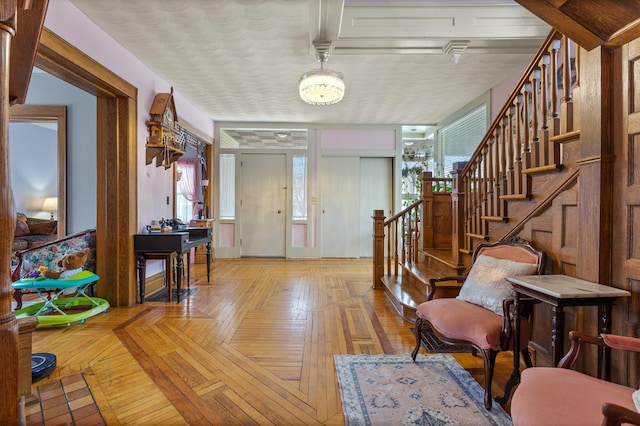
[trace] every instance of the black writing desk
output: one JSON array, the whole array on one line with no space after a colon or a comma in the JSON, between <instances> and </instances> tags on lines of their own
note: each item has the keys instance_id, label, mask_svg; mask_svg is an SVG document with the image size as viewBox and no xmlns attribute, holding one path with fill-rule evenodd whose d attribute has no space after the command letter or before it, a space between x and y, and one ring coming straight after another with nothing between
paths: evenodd
<instances>
[{"instance_id":1,"label":"black writing desk","mask_svg":"<svg viewBox=\"0 0 640 426\"><path fill-rule=\"evenodd\" d=\"M210 279L210 272L211 250L212 232L211 228L187 228L183 230L172 232L141 234L134 234L134 249L137 260L137 266L140 291L140 303L144 303L145 291L145 286L146 264L147 259L156 258L158 253L176 254L176 272L177 302L180 302L180 292L184 266L183 259L183 254L193 248L206 244L207 283ZM171 294L171 289L167 288L169 294ZM167 264L166 268L169 269L171 265Z\"/></svg>"}]
</instances>

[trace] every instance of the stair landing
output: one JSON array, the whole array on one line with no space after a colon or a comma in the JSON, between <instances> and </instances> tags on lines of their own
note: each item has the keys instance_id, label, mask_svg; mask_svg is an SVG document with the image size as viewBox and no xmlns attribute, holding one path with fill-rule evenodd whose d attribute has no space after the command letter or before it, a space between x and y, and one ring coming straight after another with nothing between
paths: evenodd
<instances>
[{"instance_id":1,"label":"stair landing","mask_svg":"<svg viewBox=\"0 0 640 426\"><path fill-rule=\"evenodd\" d=\"M411 323L415 323L416 319L416 311L419 304L425 302L428 288L429 288L429 278L458 275L455 270L451 271L442 270L442 268L435 269L430 267L425 263L414 263L403 265L403 271L401 275L384 275L381 279L386 295L400 316ZM438 283L438 292L436 297L455 297L461 285L454 281L449 282Z\"/></svg>"}]
</instances>

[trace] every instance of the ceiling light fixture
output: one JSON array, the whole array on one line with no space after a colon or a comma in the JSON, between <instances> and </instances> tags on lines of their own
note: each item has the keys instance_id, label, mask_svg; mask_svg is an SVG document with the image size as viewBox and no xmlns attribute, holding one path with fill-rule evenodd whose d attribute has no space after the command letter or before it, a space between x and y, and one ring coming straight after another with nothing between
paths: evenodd
<instances>
[{"instance_id":1,"label":"ceiling light fixture","mask_svg":"<svg viewBox=\"0 0 640 426\"><path fill-rule=\"evenodd\" d=\"M323 68L324 62L328 60L331 43L322 41L314 41L313 44L316 51L316 55L320 63L320 68L309 71L303 74L300 79L299 86L299 93L302 100L313 105L325 105L334 104L341 101L344 95L345 89L345 84L343 78L343 74L335 71Z\"/></svg>"}]
</instances>

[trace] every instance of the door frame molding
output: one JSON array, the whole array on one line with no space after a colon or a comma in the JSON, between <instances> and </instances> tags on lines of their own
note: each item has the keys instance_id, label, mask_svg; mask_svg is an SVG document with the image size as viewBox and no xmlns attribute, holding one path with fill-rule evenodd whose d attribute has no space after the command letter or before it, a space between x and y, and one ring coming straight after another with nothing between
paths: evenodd
<instances>
[{"instance_id":1,"label":"door frame molding","mask_svg":"<svg viewBox=\"0 0 640 426\"><path fill-rule=\"evenodd\" d=\"M96 163L97 173L96 203L97 207L96 230L97 260L97 273L104 284L97 286L97 295L108 300L112 306L130 306L136 304L135 266L132 237L137 228L137 88L79 50L49 30L44 27L40 40L35 63L37 67L70 84L96 96L97 100L97 127L96 131L97 157Z\"/></svg>"}]
</instances>

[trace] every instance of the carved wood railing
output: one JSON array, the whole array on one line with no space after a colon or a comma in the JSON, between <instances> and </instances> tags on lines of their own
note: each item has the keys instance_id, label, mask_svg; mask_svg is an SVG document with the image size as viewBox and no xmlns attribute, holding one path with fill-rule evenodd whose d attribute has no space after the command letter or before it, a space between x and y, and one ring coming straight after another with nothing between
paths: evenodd
<instances>
[{"instance_id":1,"label":"carved wood railing","mask_svg":"<svg viewBox=\"0 0 640 426\"><path fill-rule=\"evenodd\" d=\"M455 177L453 200L453 217L459 219L453 231L452 255L459 264L461 253L470 253L478 240L489 240L489 222L508 222L508 202L532 199L531 175L552 172L562 169L562 142L575 138L573 108L573 89L578 83L579 56L574 54L575 45L560 33L554 30L539 50L465 167Z\"/></svg>"},{"instance_id":2,"label":"carved wood railing","mask_svg":"<svg viewBox=\"0 0 640 426\"><path fill-rule=\"evenodd\" d=\"M427 247L435 247L442 239L437 236L445 234L448 238L451 232L451 228L443 229L434 226L434 205L438 204L437 197L445 198L449 205L452 179L432 177L431 172L423 172L421 179L421 198L398 213L385 220L384 210L374 210L374 231L374 289L380 285L380 278L384 275L397 276L402 273L402 265L410 265L419 261L420 249Z\"/></svg>"},{"instance_id":3,"label":"carved wood railing","mask_svg":"<svg viewBox=\"0 0 640 426\"><path fill-rule=\"evenodd\" d=\"M399 275L402 265L417 262L420 249L441 248L434 237L434 215L443 208L443 202L433 202L438 195L445 195L450 205L450 229L438 230L451 233L447 248L451 249L451 265L464 265L462 256L473 251L477 241L489 240L489 223L508 221L508 202L532 199L531 175L562 170L562 143L579 138L579 131L574 131L573 90L578 84L579 57L574 44L559 32L552 31L537 53L503 106L469 161L454 165L453 179L433 178L430 172L424 173L421 199L386 221L382 211L374 210L374 287L379 287L382 275Z\"/></svg>"}]
</instances>

